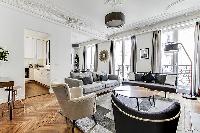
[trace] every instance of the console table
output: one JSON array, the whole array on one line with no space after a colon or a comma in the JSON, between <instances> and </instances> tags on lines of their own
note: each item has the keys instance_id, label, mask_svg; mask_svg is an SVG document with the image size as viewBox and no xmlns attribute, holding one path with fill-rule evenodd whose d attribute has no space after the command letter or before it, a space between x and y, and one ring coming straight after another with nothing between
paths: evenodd
<instances>
[{"instance_id":1,"label":"console table","mask_svg":"<svg viewBox=\"0 0 200 133\"><path fill-rule=\"evenodd\" d=\"M13 82L10 78L6 77L0 77L0 89L5 89L5 91L8 91L8 103L9 117L11 121L12 119L12 114L13 106L12 105L14 101L13 100L13 92L14 80Z\"/></svg>"}]
</instances>

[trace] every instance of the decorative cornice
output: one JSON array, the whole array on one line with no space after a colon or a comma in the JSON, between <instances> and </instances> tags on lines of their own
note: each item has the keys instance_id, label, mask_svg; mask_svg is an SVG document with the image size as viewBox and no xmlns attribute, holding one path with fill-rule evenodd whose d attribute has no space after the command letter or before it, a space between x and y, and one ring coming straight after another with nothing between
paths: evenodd
<instances>
[{"instance_id":1,"label":"decorative cornice","mask_svg":"<svg viewBox=\"0 0 200 133\"><path fill-rule=\"evenodd\" d=\"M66 12L62 11L61 10L56 8L57 7L53 5L53 1L51 0L0 0L0 5L6 6L12 8L17 9L34 16L39 17L48 21L51 22L75 29L91 35L92 35L97 38L103 39L105 38L103 34L100 34L92 28L90 28L91 22L88 21L90 20L87 20L78 16L68 12L69 15L66 15Z\"/></svg>"},{"instance_id":2,"label":"decorative cornice","mask_svg":"<svg viewBox=\"0 0 200 133\"><path fill-rule=\"evenodd\" d=\"M172 7L181 3L185 1L186 0L175 0L175 1L169 4L166 8L166 10L168 10Z\"/></svg>"},{"instance_id":3,"label":"decorative cornice","mask_svg":"<svg viewBox=\"0 0 200 133\"><path fill-rule=\"evenodd\" d=\"M143 29L151 29L151 27L163 22L171 19L175 19L178 17L183 16L187 18L187 17L192 15L196 13L196 12L200 12L200 7L198 6L193 7L176 12L170 13L169 14L169 9L174 6L180 3L182 3L187 0L176 0L167 6L166 7L165 11L156 16L141 20L131 24L118 29L101 29L95 26L92 22L87 19L71 13L67 11L63 11L55 6L55 0L0 0L0 5L6 6L12 8L22 11L33 16L39 17L50 22L58 24L64 26L72 28L92 36L94 37L94 39L106 40L110 37L113 37L120 34L128 33L131 31L143 31ZM108 2L111 0L107 0L104 2ZM119 1L125 1L123 0L116 0Z\"/></svg>"},{"instance_id":4,"label":"decorative cornice","mask_svg":"<svg viewBox=\"0 0 200 133\"><path fill-rule=\"evenodd\" d=\"M137 22L138 23L134 23L117 30L107 38L110 38L108 39L119 38L119 36L123 35L127 36L127 34L134 35L132 34L137 34L142 32L142 33L146 31L147 32L157 29L162 29L160 28L166 27L179 23L185 23L186 20L187 22L191 20L193 21L194 19L196 20L200 19L200 15L199 17L200 11L200 7L196 6L198 7L189 8L181 11L179 11L175 13L161 13L160 15L142 20Z\"/></svg>"}]
</instances>

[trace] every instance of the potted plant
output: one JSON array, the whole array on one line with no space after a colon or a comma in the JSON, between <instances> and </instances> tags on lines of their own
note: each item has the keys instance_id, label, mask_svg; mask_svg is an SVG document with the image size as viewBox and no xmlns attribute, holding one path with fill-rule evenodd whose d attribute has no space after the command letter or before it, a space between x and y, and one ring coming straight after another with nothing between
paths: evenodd
<instances>
[{"instance_id":1,"label":"potted plant","mask_svg":"<svg viewBox=\"0 0 200 133\"><path fill-rule=\"evenodd\" d=\"M8 58L9 52L1 47L0 48L0 61L8 61Z\"/></svg>"}]
</instances>

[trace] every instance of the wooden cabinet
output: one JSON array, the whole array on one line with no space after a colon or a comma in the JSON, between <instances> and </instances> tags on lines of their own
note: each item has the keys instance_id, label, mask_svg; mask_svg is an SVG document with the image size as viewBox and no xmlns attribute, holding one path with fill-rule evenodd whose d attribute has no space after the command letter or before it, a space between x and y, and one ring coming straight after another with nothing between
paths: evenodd
<instances>
[{"instance_id":1,"label":"wooden cabinet","mask_svg":"<svg viewBox=\"0 0 200 133\"><path fill-rule=\"evenodd\" d=\"M40 68L38 69L34 69L34 80L39 82L48 86L50 86L50 70L44 68Z\"/></svg>"}]
</instances>

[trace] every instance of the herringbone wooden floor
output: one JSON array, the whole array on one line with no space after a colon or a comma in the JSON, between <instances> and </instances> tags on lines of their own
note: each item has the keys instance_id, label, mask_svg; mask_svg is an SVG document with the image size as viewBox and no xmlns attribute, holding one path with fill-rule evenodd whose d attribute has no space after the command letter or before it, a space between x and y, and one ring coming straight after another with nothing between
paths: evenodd
<instances>
[{"instance_id":1,"label":"herringbone wooden floor","mask_svg":"<svg viewBox=\"0 0 200 133\"><path fill-rule=\"evenodd\" d=\"M71 121L66 123L66 122L64 118L59 114L58 110L60 109L55 97L54 94L45 94L47 95L43 95L25 99L23 102L24 102L24 108L14 110L14 117L12 121L11 122L8 118L8 112L3 111L3 118L1 114L0 116L0 133L71 133L72 127ZM191 116L187 114L190 112L200 113L200 105L199 100L193 101L188 100L181 98L183 97L179 94L172 94L168 95L168 97L176 99L180 99L178 100L181 101L181 106L184 107L185 113L181 114L184 115L184 122L185 128L189 129L192 133L192 129ZM1 104L0 107L0 114L1 112L1 108L6 108L6 104ZM18 100L16 103L16 108L22 105ZM82 133L81 131L76 128L74 133Z\"/></svg>"},{"instance_id":2,"label":"herringbone wooden floor","mask_svg":"<svg viewBox=\"0 0 200 133\"><path fill-rule=\"evenodd\" d=\"M59 107L57 101L53 94L46 94L48 95L36 96L38 97L27 98L24 102L24 108L18 109L14 109L14 117L12 121L9 121L8 117L8 113L6 112L3 113L3 117L4 118L0 117L0 133L32 133L30 132L39 133L71 133L72 129L71 121L66 124L66 123L65 119L58 113ZM80 133L82 132L77 129L75 129L75 133ZM21 103L17 102L16 108L19 107ZM0 105L3 106L7 106L5 105Z\"/></svg>"}]
</instances>

